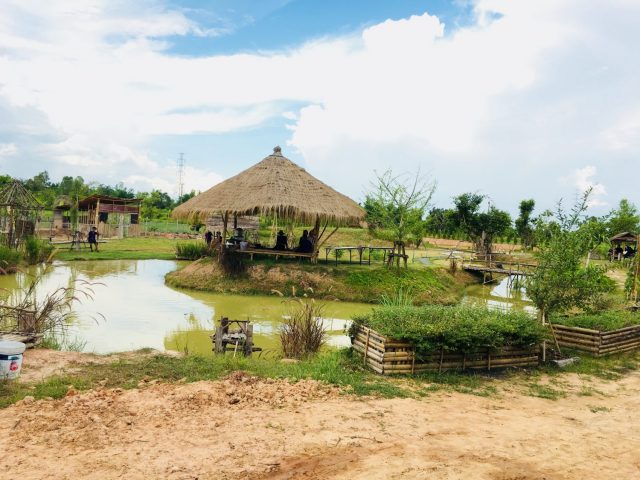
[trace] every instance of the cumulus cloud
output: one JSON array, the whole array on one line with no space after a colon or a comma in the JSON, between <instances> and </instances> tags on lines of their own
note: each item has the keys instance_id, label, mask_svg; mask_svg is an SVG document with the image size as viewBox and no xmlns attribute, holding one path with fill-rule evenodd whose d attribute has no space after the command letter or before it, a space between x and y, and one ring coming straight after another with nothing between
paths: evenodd
<instances>
[{"instance_id":1,"label":"cumulus cloud","mask_svg":"<svg viewBox=\"0 0 640 480\"><path fill-rule=\"evenodd\" d=\"M586 192L587 190L591 189L591 194L588 205L590 207L606 206L607 202L602 197L606 196L607 194L605 186L595 181L594 178L597 173L597 167L590 165L575 170L568 178L568 183L572 185L577 189L578 193Z\"/></svg>"},{"instance_id":2,"label":"cumulus cloud","mask_svg":"<svg viewBox=\"0 0 640 480\"><path fill-rule=\"evenodd\" d=\"M636 96L640 65L634 46L640 43L640 4L632 1L588 2L577 0L539 0L531 3L508 0L476 0L474 23L452 31L432 14L382 22L346 36L316 40L285 51L187 58L169 54L167 37L178 35L219 35L221 31L207 30L180 10L149 0L134 3L97 0L76 3L6 0L0 20L0 110L9 109L15 121L5 135L0 121L0 143L14 144L19 152L62 165L89 168L100 166L137 185L155 185L175 192L171 163L150 155L149 142L164 135L220 134L259 127L272 119L286 119L290 132L289 145L312 172L359 199L373 169L415 170L419 166L439 178L439 202L465 190L490 192L497 204L517 203L518 198L547 196L549 206L565 193L549 180L591 166L580 178L587 183L598 171L604 183L638 201L629 176L620 177L616 171L639 168L633 156L639 144L638 106L628 102ZM212 183L221 178L208 167L194 166L186 188L196 188L202 178ZM39 114L38 138L28 134L27 115Z\"/></svg>"}]
</instances>

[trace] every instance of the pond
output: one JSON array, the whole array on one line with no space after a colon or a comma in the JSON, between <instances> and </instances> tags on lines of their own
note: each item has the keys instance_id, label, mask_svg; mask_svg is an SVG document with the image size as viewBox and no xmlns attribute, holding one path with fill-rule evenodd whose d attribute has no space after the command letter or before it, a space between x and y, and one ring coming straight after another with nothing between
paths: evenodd
<instances>
[{"instance_id":1,"label":"pond","mask_svg":"<svg viewBox=\"0 0 640 480\"><path fill-rule=\"evenodd\" d=\"M93 282L94 297L74 305L75 318L66 335L67 339L87 352L106 353L138 349L148 347L160 350L174 350L211 355L213 324L222 316L240 320L250 319L254 326L255 345L274 352L279 346L278 328L291 303L277 296L249 296L218 294L171 288L165 285L163 276L179 267L179 262L163 260L106 260L100 261L56 262L45 274L36 291L39 298L61 286L71 286L75 280ZM326 305L324 315L329 335L329 346L349 345L349 340L344 331L346 321L354 315L370 311L372 305L344 302L321 302ZM5 290L4 295L17 294L30 282L31 275L44 267L34 267L27 272L14 275L0 276L0 288Z\"/></svg>"},{"instance_id":2,"label":"pond","mask_svg":"<svg viewBox=\"0 0 640 480\"><path fill-rule=\"evenodd\" d=\"M522 310L534 315L538 312L526 294L523 287L513 287L507 276L496 282L485 284L472 285L466 288L461 303L486 306L489 308L503 311Z\"/></svg>"}]
</instances>

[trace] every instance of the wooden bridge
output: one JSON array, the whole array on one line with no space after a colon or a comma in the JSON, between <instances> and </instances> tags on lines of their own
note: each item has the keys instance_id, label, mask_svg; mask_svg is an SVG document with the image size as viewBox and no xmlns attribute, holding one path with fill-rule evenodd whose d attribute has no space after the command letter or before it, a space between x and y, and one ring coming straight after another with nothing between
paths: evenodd
<instances>
[{"instance_id":1,"label":"wooden bridge","mask_svg":"<svg viewBox=\"0 0 640 480\"><path fill-rule=\"evenodd\" d=\"M524 277L532 275L537 265L523 262L496 260L494 256L489 255L484 258L478 258L463 260L461 266L464 271L475 272L483 274L485 278L485 284L493 280L493 274L499 275L503 275L511 277Z\"/></svg>"}]
</instances>

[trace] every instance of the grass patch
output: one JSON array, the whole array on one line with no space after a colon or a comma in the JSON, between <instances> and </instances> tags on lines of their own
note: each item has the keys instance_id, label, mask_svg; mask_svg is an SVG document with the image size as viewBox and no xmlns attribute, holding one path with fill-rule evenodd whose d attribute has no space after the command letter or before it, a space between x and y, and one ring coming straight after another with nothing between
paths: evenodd
<instances>
[{"instance_id":1,"label":"grass patch","mask_svg":"<svg viewBox=\"0 0 640 480\"><path fill-rule=\"evenodd\" d=\"M529 384L528 395L530 396L552 400L557 400L566 396L566 392L555 388L549 385L541 385L537 383Z\"/></svg>"},{"instance_id":2,"label":"grass patch","mask_svg":"<svg viewBox=\"0 0 640 480\"><path fill-rule=\"evenodd\" d=\"M628 373L640 369L640 352L629 352L605 356L599 358L590 356L574 351L562 349L564 354L571 356L580 356L579 361L562 369L551 367L543 367L541 371L551 375L556 375L563 372L573 373L585 376L592 376L606 380L616 380Z\"/></svg>"},{"instance_id":3,"label":"grass patch","mask_svg":"<svg viewBox=\"0 0 640 480\"><path fill-rule=\"evenodd\" d=\"M416 303L428 303L451 304L456 303L461 296L469 278L465 276L452 276L440 267L426 267L404 270L388 269L379 265L342 265L338 267L330 264L313 264L292 260L257 259L248 263L246 273L233 277L227 276L214 259L204 258L166 276L166 282L171 286L220 293L271 295L274 290L290 296L292 291L313 290L313 298L372 303L378 302L382 295L393 296L402 285L414 293Z\"/></svg>"},{"instance_id":4,"label":"grass patch","mask_svg":"<svg viewBox=\"0 0 640 480\"><path fill-rule=\"evenodd\" d=\"M130 237L122 239L108 240L108 243L100 244L100 252L95 252L85 249L78 251L72 251L67 248L56 248L56 259L65 261L80 260L118 260L171 259L175 259L175 248L177 241L173 239L161 238Z\"/></svg>"},{"instance_id":5,"label":"grass patch","mask_svg":"<svg viewBox=\"0 0 640 480\"><path fill-rule=\"evenodd\" d=\"M611 411L611 409L607 407L601 406L589 406L591 412L594 413L598 413L602 412L607 413Z\"/></svg>"}]
</instances>

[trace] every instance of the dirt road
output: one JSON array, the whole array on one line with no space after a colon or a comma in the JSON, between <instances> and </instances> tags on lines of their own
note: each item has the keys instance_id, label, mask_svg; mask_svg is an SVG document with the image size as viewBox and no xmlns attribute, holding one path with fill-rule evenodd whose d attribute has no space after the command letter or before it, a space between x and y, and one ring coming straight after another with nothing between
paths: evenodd
<instances>
[{"instance_id":1,"label":"dirt road","mask_svg":"<svg viewBox=\"0 0 640 480\"><path fill-rule=\"evenodd\" d=\"M498 479L502 480L555 479L640 479L640 373L633 373L616 382L593 381L588 395L574 395L555 401L525 396L507 391L488 398L456 393L437 393L421 399L357 399L310 380L292 384L283 381L259 380L238 372L225 381L172 385L152 383L138 390L98 390L53 401L27 401L0 411L0 469L2 479L239 479Z\"/></svg>"}]
</instances>

